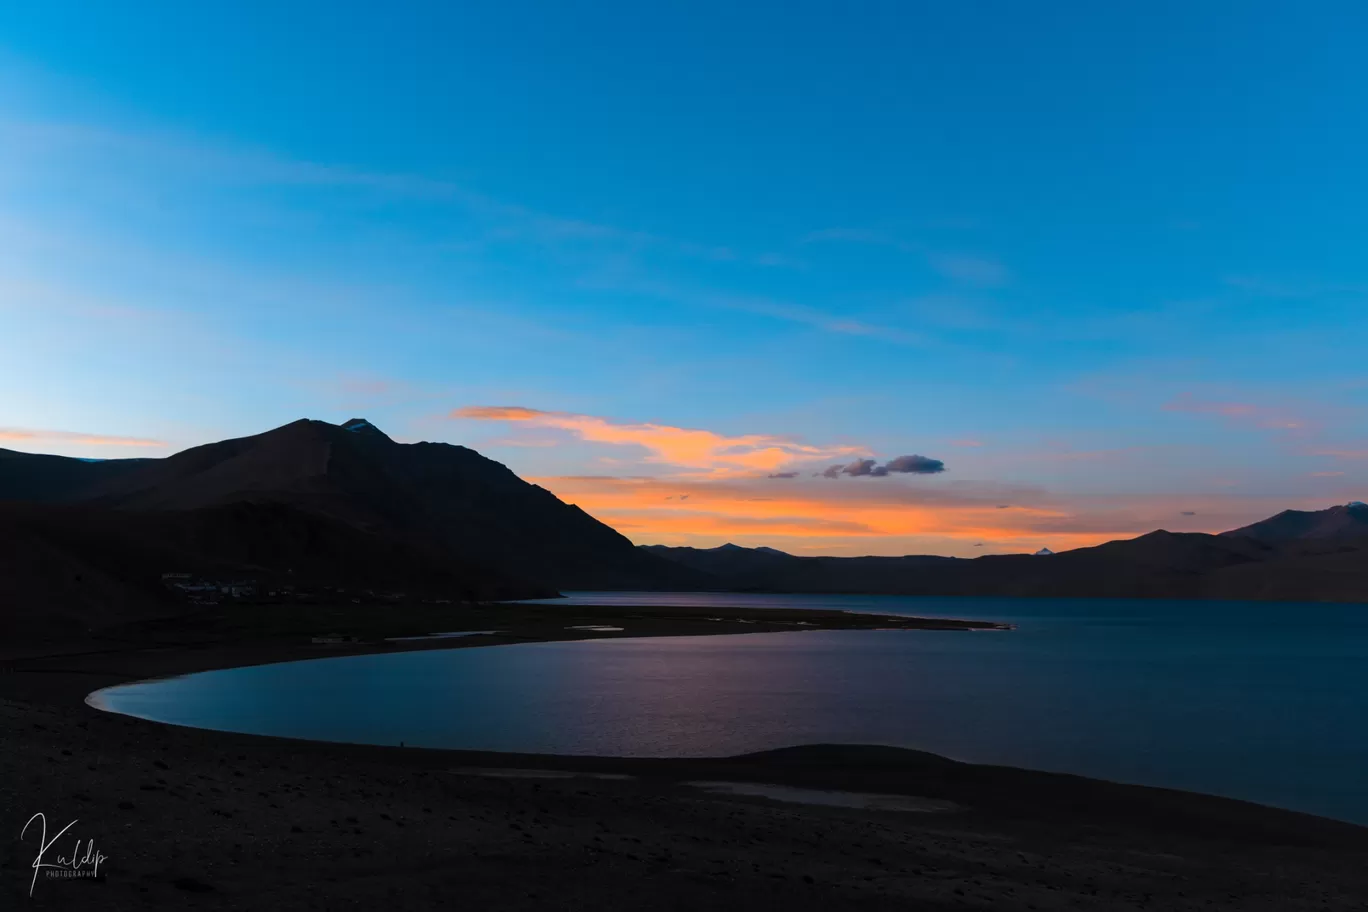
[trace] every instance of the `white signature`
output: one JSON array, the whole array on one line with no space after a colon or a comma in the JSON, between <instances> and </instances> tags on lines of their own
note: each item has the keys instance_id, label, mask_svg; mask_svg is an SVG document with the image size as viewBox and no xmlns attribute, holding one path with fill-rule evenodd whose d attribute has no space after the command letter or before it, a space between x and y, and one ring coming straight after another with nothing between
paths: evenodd
<instances>
[{"instance_id":1,"label":"white signature","mask_svg":"<svg viewBox=\"0 0 1368 912\"><path fill-rule=\"evenodd\" d=\"M56 855L56 862L44 862L44 856L57 840L79 821L74 819L49 840L47 836L47 823L45 815L40 812L31 817L21 832L21 840L35 820L40 822L38 851L31 866L34 872L30 887L30 898L40 870L49 869L48 877L96 877L100 863L107 860L107 856L96 850L93 840L87 841L85 853L81 852L81 840L77 839L71 856Z\"/></svg>"}]
</instances>

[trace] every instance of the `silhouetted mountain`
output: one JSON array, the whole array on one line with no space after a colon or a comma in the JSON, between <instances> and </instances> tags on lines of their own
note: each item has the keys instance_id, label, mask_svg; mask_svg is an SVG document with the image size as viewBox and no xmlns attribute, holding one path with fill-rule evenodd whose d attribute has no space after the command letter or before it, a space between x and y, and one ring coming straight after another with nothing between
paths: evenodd
<instances>
[{"instance_id":1,"label":"silhouetted mountain","mask_svg":"<svg viewBox=\"0 0 1368 912\"><path fill-rule=\"evenodd\" d=\"M187 611L193 606L166 588L163 574L182 573L197 581L246 582L255 598L277 588L290 590L290 600L320 601L378 592L388 597L482 600L550 595L555 593L452 558L436 549L415 548L403 542L283 504L241 503L183 511L119 511L87 505L8 504L0 505L0 632L78 632L112 623Z\"/></svg>"},{"instance_id":2,"label":"silhouetted mountain","mask_svg":"<svg viewBox=\"0 0 1368 912\"><path fill-rule=\"evenodd\" d=\"M96 462L7 452L0 459L0 490L6 499L51 504L50 532L85 523L95 532L77 539L94 547L99 536L128 538L164 564L174 556L184 565L252 566L272 570L304 563L314 575L354 579L360 574L388 583L405 576L445 578L462 589L529 595L553 594L556 588L692 587L701 583L698 574L638 549L616 531L470 449L439 443L397 444L363 418L339 426L304 419L259 435L202 445L162 459ZM24 524L10 528L13 536L33 529L42 511L26 510ZM55 505L80 503L82 520ZM79 547L73 560L94 560L96 556ZM194 546L166 553L179 537ZM56 537L71 543L73 529Z\"/></svg>"},{"instance_id":3,"label":"silhouetted mountain","mask_svg":"<svg viewBox=\"0 0 1368 912\"><path fill-rule=\"evenodd\" d=\"M173 572L291 582L295 585L367 587L480 598L546 595L559 588L719 589L936 595L1099 596L1368 601L1368 508L1358 503L1316 512L1291 511L1222 535L1159 532L1067 552L956 558L928 556L835 558L795 556L772 548L634 546L616 531L468 448L438 443L397 444L364 418L337 425L303 419L265 433L196 447L163 459L92 461L0 451L0 508L0 598L12 626L59 615L83 626L169 610L161 573Z\"/></svg>"},{"instance_id":4,"label":"silhouetted mountain","mask_svg":"<svg viewBox=\"0 0 1368 912\"><path fill-rule=\"evenodd\" d=\"M147 459L87 460L58 456L24 453L0 448L0 501L72 502L86 498L92 489L138 469Z\"/></svg>"},{"instance_id":5,"label":"silhouetted mountain","mask_svg":"<svg viewBox=\"0 0 1368 912\"><path fill-rule=\"evenodd\" d=\"M711 549L697 549L689 547L673 547L654 545L642 546L641 550L683 565L717 581L725 582L728 588L746 588L745 578L769 570L776 570L781 573L797 559L781 551L762 548L750 549L728 543Z\"/></svg>"},{"instance_id":6,"label":"silhouetted mountain","mask_svg":"<svg viewBox=\"0 0 1368 912\"><path fill-rule=\"evenodd\" d=\"M1313 539L1350 540L1368 538L1368 505L1355 501L1346 505L1336 506L1320 511L1306 511L1286 510L1268 519L1221 534L1227 536L1240 536L1271 542Z\"/></svg>"},{"instance_id":7,"label":"silhouetted mountain","mask_svg":"<svg viewBox=\"0 0 1368 912\"><path fill-rule=\"evenodd\" d=\"M643 546L643 550L680 563L713 578L724 588L740 590L806 592L900 592L917 571L930 565L958 561L954 558L927 556L899 557L862 557L850 558L818 557L802 558L771 548L746 548L727 544L713 549L698 549L689 547Z\"/></svg>"},{"instance_id":8,"label":"silhouetted mountain","mask_svg":"<svg viewBox=\"0 0 1368 912\"><path fill-rule=\"evenodd\" d=\"M751 549L701 549L649 546L652 552L719 578L725 588L762 591L967 596L1202 598L1368 602L1368 540L1342 541L1323 538L1274 543L1242 536L1159 531L1132 539L1052 554L992 555L971 559L924 556L888 557L777 557Z\"/></svg>"}]
</instances>

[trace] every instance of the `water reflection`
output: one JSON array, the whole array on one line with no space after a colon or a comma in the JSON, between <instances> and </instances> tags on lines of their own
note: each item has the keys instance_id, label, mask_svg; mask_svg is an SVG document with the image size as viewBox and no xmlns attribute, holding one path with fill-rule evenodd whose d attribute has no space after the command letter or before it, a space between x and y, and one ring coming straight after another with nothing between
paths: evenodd
<instances>
[{"instance_id":1,"label":"water reflection","mask_svg":"<svg viewBox=\"0 0 1368 912\"><path fill-rule=\"evenodd\" d=\"M991 636L949 631L815 631L716 637L621 639L337 658L221 671L111 689L98 698L114 710L180 724L327 740L517 751L644 756L713 756L814 742L876 743L919 748L966 760L1041 768L1219 793L1368 823L1368 728L1368 615L1361 606L1316 606L1313 613L1287 606L1148 602L1099 603L1023 601L993 606L983 616L1014 621L1019 629ZM919 600L904 600L906 613L930 613ZM971 616L976 606L959 605L958 616Z\"/></svg>"}]
</instances>

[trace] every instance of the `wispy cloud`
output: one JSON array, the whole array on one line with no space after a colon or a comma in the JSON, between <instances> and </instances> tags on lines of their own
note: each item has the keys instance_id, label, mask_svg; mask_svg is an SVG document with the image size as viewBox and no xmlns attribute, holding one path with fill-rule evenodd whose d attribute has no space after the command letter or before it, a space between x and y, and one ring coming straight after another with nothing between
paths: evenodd
<instances>
[{"instance_id":1,"label":"wispy cloud","mask_svg":"<svg viewBox=\"0 0 1368 912\"><path fill-rule=\"evenodd\" d=\"M537 478L533 480L613 525L638 541L722 539L750 534L764 537L849 539L855 549L867 552L880 547L872 540L913 536L933 536L947 540L1002 541L1033 532L1032 526L1051 518L1062 522L1069 514L1046 507L1019 507L999 512L994 502L1003 492L995 486L932 490L900 487L826 485L799 479L784 485L767 484L763 479L682 482L670 479L576 476ZM1071 531L1055 530L1047 538L1053 545L1084 541ZM1090 544L1097 533L1084 532Z\"/></svg>"},{"instance_id":2,"label":"wispy cloud","mask_svg":"<svg viewBox=\"0 0 1368 912\"><path fill-rule=\"evenodd\" d=\"M581 282L585 287L653 297L688 306L748 313L808 326L833 334L876 339L901 345L924 346L931 344L931 340L923 334L899 327L850 316L836 314L806 305L755 295L742 295L716 291L684 288L656 280L638 280L615 275L587 278Z\"/></svg>"},{"instance_id":3,"label":"wispy cloud","mask_svg":"<svg viewBox=\"0 0 1368 912\"><path fill-rule=\"evenodd\" d=\"M0 119L0 148L6 149L10 158L23 155L39 159L61 154L97 156L103 168L118 165L150 170L163 179L173 176L232 185L330 188L458 207L490 225L488 239L501 242L522 241L543 244L611 244L623 250L654 250L681 257L716 262L737 262L770 268L795 265L791 259L772 251L749 255L725 245L672 237L653 232L546 212L530 206L498 198L454 181L422 175L368 171L342 165L287 158L261 148L207 143L190 136L168 132L134 132L81 124Z\"/></svg>"},{"instance_id":4,"label":"wispy cloud","mask_svg":"<svg viewBox=\"0 0 1368 912\"><path fill-rule=\"evenodd\" d=\"M1010 278L1010 273L999 261L986 257L966 254L944 253L933 253L928 255L928 263L938 272L950 279L981 287L994 287L1007 284Z\"/></svg>"},{"instance_id":5,"label":"wispy cloud","mask_svg":"<svg viewBox=\"0 0 1368 912\"><path fill-rule=\"evenodd\" d=\"M1241 424L1269 430L1295 431L1308 430L1316 425L1310 419L1293 414L1285 409L1245 402L1201 400L1189 392L1184 392L1163 405L1164 411L1185 412L1215 416L1236 424Z\"/></svg>"},{"instance_id":6,"label":"wispy cloud","mask_svg":"<svg viewBox=\"0 0 1368 912\"><path fill-rule=\"evenodd\" d=\"M865 448L853 446L812 446L783 437L763 434L725 435L705 430L650 423L626 423L595 416L533 409L519 406L471 406L454 410L449 417L460 419L513 422L567 431L588 442L636 446L647 450L643 462L724 474L729 472L772 473L791 463L865 454Z\"/></svg>"},{"instance_id":7,"label":"wispy cloud","mask_svg":"<svg viewBox=\"0 0 1368 912\"><path fill-rule=\"evenodd\" d=\"M849 242L891 247L907 252L920 253L924 252L924 247L917 243L903 241L889 234L875 230L848 228L832 228L810 232L799 241L803 244L831 242Z\"/></svg>"},{"instance_id":8,"label":"wispy cloud","mask_svg":"<svg viewBox=\"0 0 1368 912\"><path fill-rule=\"evenodd\" d=\"M833 228L812 232L802 238L802 244L831 243L850 243L884 247L922 257L930 268L951 280L980 287L995 287L1007 284L1011 277L1009 270L998 260L985 255L938 250L921 242L904 240L885 232L866 229L844 228Z\"/></svg>"},{"instance_id":9,"label":"wispy cloud","mask_svg":"<svg viewBox=\"0 0 1368 912\"><path fill-rule=\"evenodd\" d=\"M1254 295L1271 298L1298 299L1313 298L1333 295L1357 297L1368 296L1368 284L1333 282L1291 281L1282 281L1247 275L1226 276L1225 284Z\"/></svg>"},{"instance_id":10,"label":"wispy cloud","mask_svg":"<svg viewBox=\"0 0 1368 912\"><path fill-rule=\"evenodd\" d=\"M761 298L730 295L711 295L698 299L709 305L747 312L807 325L836 334L874 338L905 345L923 346L929 342L924 335L895 327L831 314L807 306Z\"/></svg>"},{"instance_id":11,"label":"wispy cloud","mask_svg":"<svg viewBox=\"0 0 1368 912\"><path fill-rule=\"evenodd\" d=\"M81 445L154 448L167 446L166 442L153 439L69 431L21 428L0 428L0 441L19 442L56 442Z\"/></svg>"},{"instance_id":12,"label":"wispy cloud","mask_svg":"<svg viewBox=\"0 0 1368 912\"><path fill-rule=\"evenodd\" d=\"M1359 460L1368 459L1368 449L1331 449L1314 450L1311 455L1326 457L1349 460Z\"/></svg>"},{"instance_id":13,"label":"wispy cloud","mask_svg":"<svg viewBox=\"0 0 1368 912\"><path fill-rule=\"evenodd\" d=\"M712 546L724 541L779 545L806 553L857 554L953 553L971 556L990 551L1032 551L1045 544L1057 551L1131 537L1170 525L1181 514L1186 529L1217 532L1261 519L1284 507L1317 508L1317 502L1289 502L1280 498L1246 499L1222 496L1195 498L1190 494L1087 497L1056 495L1036 488L975 482L930 486L832 484L803 476L780 484L757 477L684 481L673 479L596 476L550 476L532 480L616 527L639 543L668 543Z\"/></svg>"}]
</instances>

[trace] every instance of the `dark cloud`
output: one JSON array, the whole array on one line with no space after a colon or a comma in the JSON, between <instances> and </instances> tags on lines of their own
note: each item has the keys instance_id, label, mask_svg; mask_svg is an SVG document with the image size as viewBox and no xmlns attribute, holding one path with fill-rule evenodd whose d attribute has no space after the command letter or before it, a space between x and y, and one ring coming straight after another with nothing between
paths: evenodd
<instances>
[{"instance_id":1,"label":"dark cloud","mask_svg":"<svg viewBox=\"0 0 1368 912\"><path fill-rule=\"evenodd\" d=\"M1182 511L1181 515L1186 516L1193 516L1198 515L1193 511Z\"/></svg>"},{"instance_id":2,"label":"dark cloud","mask_svg":"<svg viewBox=\"0 0 1368 912\"><path fill-rule=\"evenodd\" d=\"M995 509L1007 509L1011 508L1011 504L998 504Z\"/></svg>"},{"instance_id":3,"label":"dark cloud","mask_svg":"<svg viewBox=\"0 0 1368 912\"><path fill-rule=\"evenodd\" d=\"M871 475L876 465L875 460L871 459L859 459L845 466L841 469L842 474L857 477Z\"/></svg>"},{"instance_id":4,"label":"dark cloud","mask_svg":"<svg viewBox=\"0 0 1368 912\"><path fill-rule=\"evenodd\" d=\"M915 454L897 457L880 466L872 459L860 459L846 465L833 465L819 473L814 473L814 477L837 478L842 475L854 477L885 477L893 473L906 474L933 474L945 471L945 466L943 461Z\"/></svg>"},{"instance_id":5,"label":"dark cloud","mask_svg":"<svg viewBox=\"0 0 1368 912\"><path fill-rule=\"evenodd\" d=\"M944 461L914 454L898 457L888 462L885 467L888 472L922 474L935 474L945 471Z\"/></svg>"},{"instance_id":6,"label":"dark cloud","mask_svg":"<svg viewBox=\"0 0 1368 912\"><path fill-rule=\"evenodd\" d=\"M799 473L795 472L781 472L768 475L767 477L771 479L791 479L797 477Z\"/></svg>"}]
</instances>

